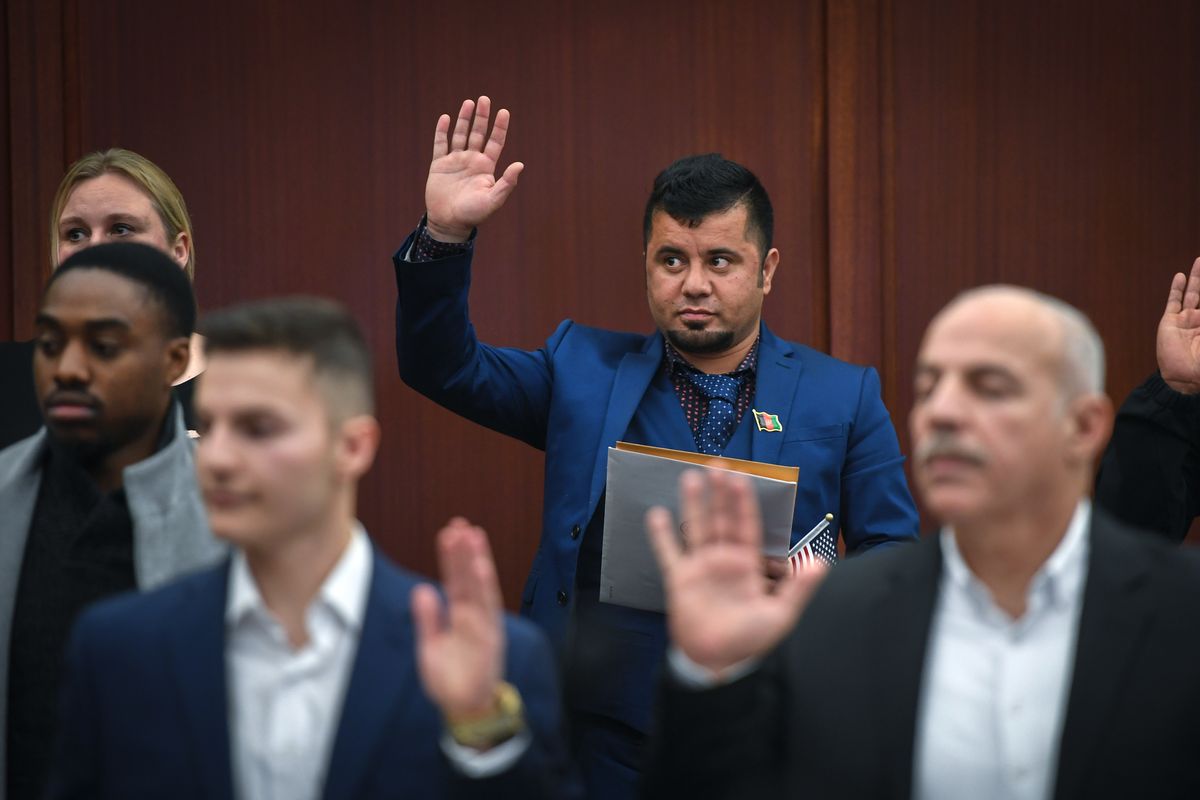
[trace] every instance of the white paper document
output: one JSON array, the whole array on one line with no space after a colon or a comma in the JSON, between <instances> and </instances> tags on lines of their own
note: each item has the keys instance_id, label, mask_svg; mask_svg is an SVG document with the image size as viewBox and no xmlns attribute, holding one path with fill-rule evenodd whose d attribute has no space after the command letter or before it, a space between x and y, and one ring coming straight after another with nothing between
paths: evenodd
<instances>
[{"instance_id":1,"label":"white paper document","mask_svg":"<svg viewBox=\"0 0 1200 800\"><path fill-rule=\"evenodd\" d=\"M662 612L664 608L661 574L644 526L645 513L653 506L662 506L670 510L682 537L686 537L688 521L679 519L678 501L680 476L687 469L715 470L720 468L695 463L695 454L686 454L687 460L610 447L608 454L603 547L599 597L601 601L641 609ZM721 471L743 473L755 490L760 504L764 528L764 554L782 559L788 555L797 485L794 467L791 480L765 477L748 470L735 468Z\"/></svg>"}]
</instances>

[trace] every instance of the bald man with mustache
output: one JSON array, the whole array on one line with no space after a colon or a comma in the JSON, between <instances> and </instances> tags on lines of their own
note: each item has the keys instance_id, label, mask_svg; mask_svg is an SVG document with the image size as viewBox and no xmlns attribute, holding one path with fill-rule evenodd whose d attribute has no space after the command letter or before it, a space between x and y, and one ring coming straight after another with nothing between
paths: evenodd
<instances>
[{"instance_id":1,"label":"bald man with mustache","mask_svg":"<svg viewBox=\"0 0 1200 800\"><path fill-rule=\"evenodd\" d=\"M672 647L645 796L903 798L1200 797L1200 762L1196 760L1200 694L1194 671L1200 660L1200 559L1127 527L1090 505L1092 470L1112 428L1113 406L1104 394L1103 344L1084 314L1054 298L1016 287L984 287L957 297L929 325L917 362L914 406L910 417L916 487L943 528L920 544L786 581L766 588L757 569L762 527L752 492L740 478L684 479L680 508L690 524L687 550L679 545L666 510L652 511L647 523L664 573Z\"/></svg>"}]
</instances>

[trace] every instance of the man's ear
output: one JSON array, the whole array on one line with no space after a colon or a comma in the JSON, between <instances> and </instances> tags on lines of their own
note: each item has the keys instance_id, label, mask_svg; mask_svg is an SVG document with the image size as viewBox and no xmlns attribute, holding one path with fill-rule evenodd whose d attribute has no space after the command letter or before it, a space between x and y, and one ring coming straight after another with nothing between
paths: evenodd
<instances>
[{"instance_id":1,"label":"man's ear","mask_svg":"<svg viewBox=\"0 0 1200 800\"><path fill-rule=\"evenodd\" d=\"M1115 414L1111 400L1104 393L1091 393L1081 395L1072 400L1067 411L1067 424L1071 426L1066 447L1066 455L1074 463L1083 463L1094 464L1103 451L1111 435Z\"/></svg>"},{"instance_id":2,"label":"man's ear","mask_svg":"<svg viewBox=\"0 0 1200 800\"><path fill-rule=\"evenodd\" d=\"M770 293L773 276L780 260L780 254L777 248L771 248L768 252L764 260L760 269L759 280L759 284L762 289L764 296Z\"/></svg>"},{"instance_id":3,"label":"man's ear","mask_svg":"<svg viewBox=\"0 0 1200 800\"><path fill-rule=\"evenodd\" d=\"M176 337L168 341L164 356L166 363L166 374L168 386L173 386L185 374L190 358L190 337Z\"/></svg>"},{"instance_id":4,"label":"man's ear","mask_svg":"<svg viewBox=\"0 0 1200 800\"><path fill-rule=\"evenodd\" d=\"M339 471L346 477L356 480L368 471L372 465L380 443L381 431L378 422L373 416L364 414L348 418L341 423L337 459Z\"/></svg>"}]
</instances>

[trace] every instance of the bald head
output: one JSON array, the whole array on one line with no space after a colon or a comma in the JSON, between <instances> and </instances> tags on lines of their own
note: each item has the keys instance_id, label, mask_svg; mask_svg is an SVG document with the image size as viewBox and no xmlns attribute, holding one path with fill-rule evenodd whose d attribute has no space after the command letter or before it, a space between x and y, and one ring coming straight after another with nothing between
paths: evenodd
<instances>
[{"instance_id":1,"label":"bald head","mask_svg":"<svg viewBox=\"0 0 1200 800\"><path fill-rule=\"evenodd\" d=\"M1032 358L1040 359L1057 374L1065 402L1081 394L1095 394L1104 392L1105 376L1105 355L1102 340L1089 319L1076 308L1054 297L1023 287L998 284L970 289L957 296L930 322L929 333L941 322L971 325L971 321L982 316L1003 318L1008 329L1007 335L1014 345L1026 350Z\"/></svg>"},{"instance_id":2,"label":"bald head","mask_svg":"<svg viewBox=\"0 0 1200 800\"><path fill-rule=\"evenodd\" d=\"M1111 404L1103 393L1103 347L1093 327L1081 313L1063 302L1024 288L991 285L966 292L947 305L932 321L923 340L915 372L915 401L910 418L915 480L927 507L943 521L956 525L998 519L1027 510L1072 508L1091 482L1092 465L1107 439L1112 417Z\"/></svg>"}]
</instances>

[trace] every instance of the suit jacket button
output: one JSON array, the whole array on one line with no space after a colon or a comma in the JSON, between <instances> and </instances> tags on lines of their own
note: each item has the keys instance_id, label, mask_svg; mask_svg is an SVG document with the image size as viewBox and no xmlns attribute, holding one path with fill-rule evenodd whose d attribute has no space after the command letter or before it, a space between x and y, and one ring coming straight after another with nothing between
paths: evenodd
<instances>
[{"instance_id":1,"label":"suit jacket button","mask_svg":"<svg viewBox=\"0 0 1200 800\"><path fill-rule=\"evenodd\" d=\"M573 540L578 539L581 533L580 525L576 524L572 526L570 531L570 535Z\"/></svg>"},{"instance_id":2,"label":"suit jacket button","mask_svg":"<svg viewBox=\"0 0 1200 800\"><path fill-rule=\"evenodd\" d=\"M567 605L568 601L568 596L566 592L560 590L557 594L557 603L561 606Z\"/></svg>"}]
</instances>

